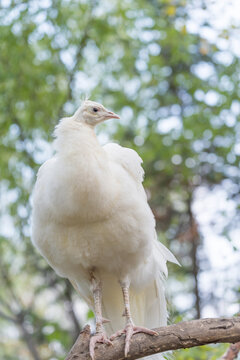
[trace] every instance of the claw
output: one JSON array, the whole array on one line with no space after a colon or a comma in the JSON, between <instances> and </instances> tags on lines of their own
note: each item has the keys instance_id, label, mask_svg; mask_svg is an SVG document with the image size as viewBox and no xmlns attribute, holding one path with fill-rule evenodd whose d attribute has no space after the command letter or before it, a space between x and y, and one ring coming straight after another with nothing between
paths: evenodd
<instances>
[{"instance_id":1,"label":"claw","mask_svg":"<svg viewBox=\"0 0 240 360\"><path fill-rule=\"evenodd\" d=\"M103 324L106 323L112 322L110 320L102 317L102 322Z\"/></svg>"},{"instance_id":2,"label":"claw","mask_svg":"<svg viewBox=\"0 0 240 360\"><path fill-rule=\"evenodd\" d=\"M126 334L125 341L125 343L124 354L126 358L128 354L130 347L130 342L133 335L142 332L151 335L157 336L158 334L156 331L148 329L144 327L135 326L132 324L127 324L123 330L120 330L118 331L110 337L110 340L114 340L117 337L121 336L122 334Z\"/></svg>"},{"instance_id":3,"label":"claw","mask_svg":"<svg viewBox=\"0 0 240 360\"><path fill-rule=\"evenodd\" d=\"M134 334L142 332L150 335L156 336L160 335L155 331L144 327L135 327L134 325Z\"/></svg>"},{"instance_id":4,"label":"claw","mask_svg":"<svg viewBox=\"0 0 240 360\"><path fill-rule=\"evenodd\" d=\"M89 350L90 356L92 360L95 360L95 347L97 343L103 343L109 345L113 345L113 343L109 340L104 332L100 333L97 333L91 337L89 346Z\"/></svg>"},{"instance_id":5,"label":"claw","mask_svg":"<svg viewBox=\"0 0 240 360\"><path fill-rule=\"evenodd\" d=\"M118 331L111 336L110 339L111 341L115 339L115 338L120 336L124 333L126 332L124 330L120 330Z\"/></svg>"}]
</instances>

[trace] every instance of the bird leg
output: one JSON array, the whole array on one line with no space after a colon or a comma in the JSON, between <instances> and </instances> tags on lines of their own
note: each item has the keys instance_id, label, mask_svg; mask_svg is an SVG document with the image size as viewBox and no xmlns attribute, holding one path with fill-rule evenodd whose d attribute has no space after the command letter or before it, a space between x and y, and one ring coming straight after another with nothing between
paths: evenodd
<instances>
[{"instance_id":1,"label":"bird leg","mask_svg":"<svg viewBox=\"0 0 240 360\"><path fill-rule=\"evenodd\" d=\"M103 326L103 323L110 321L108 320L103 318L102 315L102 308L101 304L102 298L102 290L101 281L99 280L95 277L93 272L90 272L91 280L91 287L93 295L94 301L94 305L96 324L96 333L91 337L89 347L90 356L92 360L94 360L95 356L95 347L97 343L104 343L112 346L112 342L108 339Z\"/></svg>"},{"instance_id":2,"label":"bird leg","mask_svg":"<svg viewBox=\"0 0 240 360\"><path fill-rule=\"evenodd\" d=\"M129 291L130 282L127 280L123 280L125 281L120 281L120 283L122 290L125 309L123 314L126 318L126 324L124 329L118 331L110 337L110 340L112 340L124 333L126 334L125 341L125 347L124 352L126 358L127 356L129 351L130 345L130 341L133 335L137 333L142 332L151 335L158 335L158 333L152 330L148 329L144 327L135 326L132 319L130 310Z\"/></svg>"}]
</instances>

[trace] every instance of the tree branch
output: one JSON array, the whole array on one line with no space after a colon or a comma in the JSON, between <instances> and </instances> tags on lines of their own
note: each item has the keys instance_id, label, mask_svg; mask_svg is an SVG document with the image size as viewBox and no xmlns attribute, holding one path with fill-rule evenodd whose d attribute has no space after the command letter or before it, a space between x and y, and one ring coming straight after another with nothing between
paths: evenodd
<instances>
[{"instance_id":1,"label":"tree branch","mask_svg":"<svg viewBox=\"0 0 240 360\"><path fill-rule=\"evenodd\" d=\"M41 360L40 356L38 352L37 347L34 340L32 336L26 328L25 324L23 319L19 318L19 320L18 324L22 334L22 336L26 344L31 355L34 360Z\"/></svg>"},{"instance_id":2,"label":"tree branch","mask_svg":"<svg viewBox=\"0 0 240 360\"><path fill-rule=\"evenodd\" d=\"M71 318L73 326L73 333L72 331L73 342L75 342L77 338L79 333L80 333L81 329L79 322L74 309L74 305L72 297L72 294L73 288L70 282L66 278L65 285L66 283L66 287L63 295L66 302L67 299L67 310L70 318Z\"/></svg>"},{"instance_id":3,"label":"tree branch","mask_svg":"<svg viewBox=\"0 0 240 360\"><path fill-rule=\"evenodd\" d=\"M13 317L10 316L6 314L0 310L0 318L1 318L8 321L15 323L17 323L17 320Z\"/></svg>"},{"instance_id":4,"label":"tree branch","mask_svg":"<svg viewBox=\"0 0 240 360\"><path fill-rule=\"evenodd\" d=\"M17 306L17 310L10 307L12 306L7 304L0 296L0 302L8 309L12 316L9 316L0 310L0 317L8 321L13 322L17 325L21 332L23 340L24 340L33 359L36 360L40 360L40 355L38 354L38 350L32 335L27 329L25 323L25 316L28 312L28 309L25 308L21 300L16 293L10 277L7 268L0 262L0 276L3 280L5 287L10 295L10 297L14 302Z\"/></svg>"},{"instance_id":5,"label":"tree branch","mask_svg":"<svg viewBox=\"0 0 240 360\"><path fill-rule=\"evenodd\" d=\"M198 255L199 235L197 229L196 224L192 210L192 195L190 195L190 197L188 201L188 212L190 225L191 241L191 249L190 253L192 261L192 271L194 279L194 286L195 302L196 314L196 318L201 318L201 300L199 286L199 270Z\"/></svg>"},{"instance_id":6,"label":"tree branch","mask_svg":"<svg viewBox=\"0 0 240 360\"><path fill-rule=\"evenodd\" d=\"M236 317L234 318L218 318L195 320L186 322L182 322L177 324L163 327L156 329L159 335L157 336L151 336L141 333L134 335L134 337L130 347L130 351L127 359L130 360L138 359L142 357L170 350L174 350L184 348L189 348L206 344L215 343L235 343L240 341L240 317ZM114 340L113 346L99 345L96 347L95 360L124 360L124 335ZM90 327L87 325L80 334L76 342L65 360L89 360L90 358L88 350L90 335Z\"/></svg>"}]
</instances>

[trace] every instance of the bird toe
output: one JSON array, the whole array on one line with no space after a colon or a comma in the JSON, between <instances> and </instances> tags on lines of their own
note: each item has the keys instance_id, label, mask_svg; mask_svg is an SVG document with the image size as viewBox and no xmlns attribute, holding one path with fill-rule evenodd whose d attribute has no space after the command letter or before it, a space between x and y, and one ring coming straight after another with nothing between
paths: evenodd
<instances>
[{"instance_id":1,"label":"bird toe","mask_svg":"<svg viewBox=\"0 0 240 360\"><path fill-rule=\"evenodd\" d=\"M104 333L97 333L93 335L90 340L89 349L90 356L92 360L95 360L95 348L97 343L101 343L109 345L113 345L110 339L108 339L106 334Z\"/></svg>"}]
</instances>

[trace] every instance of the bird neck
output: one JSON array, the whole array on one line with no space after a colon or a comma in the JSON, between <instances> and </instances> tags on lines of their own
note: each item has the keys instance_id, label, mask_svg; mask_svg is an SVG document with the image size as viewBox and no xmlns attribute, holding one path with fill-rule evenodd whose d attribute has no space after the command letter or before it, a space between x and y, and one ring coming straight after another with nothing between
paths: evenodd
<instances>
[{"instance_id":1,"label":"bird neck","mask_svg":"<svg viewBox=\"0 0 240 360\"><path fill-rule=\"evenodd\" d=\"M56 137L54 144L58 154L61 156L75 156L79 157L86 156L91 156L103 154L103 150L98 141L93 127L89 126L77 121L73 118L63 118L57 126L54 133Z\"/></svg>"}]
</instances>

